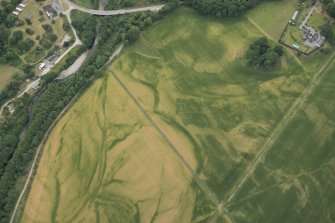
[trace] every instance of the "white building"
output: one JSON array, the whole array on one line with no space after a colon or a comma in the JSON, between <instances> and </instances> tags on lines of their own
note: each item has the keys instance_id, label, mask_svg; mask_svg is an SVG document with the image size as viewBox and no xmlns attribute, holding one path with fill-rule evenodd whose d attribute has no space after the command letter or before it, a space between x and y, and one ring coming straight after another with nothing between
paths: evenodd
<instances>
[{"instance_id":1,"label":"white building","mask_svg":"<svg viewBox=\"0 0 335 223\"><path fill-rule=\"evenodd\" d=\"M46 64L45 63L41 63L39 66L40 71L41 70L46 67Z\"/></svg>"},{"instance_id":2,"label":"white building","mask_svg":"<svg viewBox=\"0 0 335 223\"><path fill-rule=\"evenodd\" d=\"M21 3L18 5L24 8L26 7L26 5L22 3Z\"/></svg>"}]
</instances>

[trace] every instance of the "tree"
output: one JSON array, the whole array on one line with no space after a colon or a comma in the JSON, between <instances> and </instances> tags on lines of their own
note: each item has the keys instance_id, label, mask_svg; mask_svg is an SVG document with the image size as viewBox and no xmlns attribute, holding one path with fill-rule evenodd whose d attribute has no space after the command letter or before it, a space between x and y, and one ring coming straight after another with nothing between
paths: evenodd
<instances>
[{"instance_id":1,"label":"tree","mask_svg":"<svg viewBox=\"0 0 335 223\"><path fill-rule=\"evenodd\" d=\"M282 46L278 45L277 44L274 48L274 50L279 56L283 56L284 53L283 48Z\"/></svg>"},{"instance_id":2,"label":"tree","mask_svg":"<svg viewBox=\"0 0 335 223\"><path fill-rule=\"evenodd\" d=\"M131 26L129 30L125 33L124 37L124 41L126 45L130 44L137 40L139 38L140 30L139 28L135 26Z\"/></svg>"},{"instance_id":3,"label":"tree","mask_svg":"<svg viewBox=\"0 0 335 223\"><path fill-rule=\"evenodd\" d=\"M18 42L19 41L23 39L23 32L20 30L16 30L18 31L13 32L12 37L10 40L10 44L12 45L16 45Z\"/></svg>"},{"instance_id":4,"label":"tree","mask_svg":"<svg viewBox=\"0 0 335 223\"><path fill-rule=\"evenodd\" d=\"M320 29L321 33L331 45L333 45L335 41L334 40L334 34L332 29L332 25L331 27L330 23L326 23L324 24L320 27Z\"/></svg>"},{"instance_id":5,"label":"tree","mask_svg":"<svg viewBox=\"0 0 335 223\"><path fill-rule=\"evenodd\" d=\"M325 8L326 12L332 17L335 18L335 3L333 2L331 2L327 4Z\"/></svg>"},{"instance_id":6,"label":"tree","mask_svg":"<svg viewBox=\"0 0 335 223\"><path fill-rule=\"evenodd\" d=\"M34 31L32 29L28 28L26 28L25 31L28 35L33 35L34 33Z\"/></svg>"},{"instance_id":7,"label":"tree","mask_svg":"<svg viewBox=\"0 0 335 223\"><path fill-rule=\"evenodd\" d=\"M273 46L271 45L266 37L262 37L257 40L249 46L249 48L246 53L245 57L247 60L248 65L258 68L259 67L267 69L271 69L276 63L281 56L283 56L283 49L281 46L277 45Z\"/></svg>"},{"instance_id":8,"label":"tree","mask_svg":"<svg viewBox=\"0 0 335 223\"><path fill-rule=\"evenodd\" d=\"M7 29L3 27L0 27L0 55L2 54L4 47L8 39L9 35L9 33Z\"/></svg>"}]
</instances>

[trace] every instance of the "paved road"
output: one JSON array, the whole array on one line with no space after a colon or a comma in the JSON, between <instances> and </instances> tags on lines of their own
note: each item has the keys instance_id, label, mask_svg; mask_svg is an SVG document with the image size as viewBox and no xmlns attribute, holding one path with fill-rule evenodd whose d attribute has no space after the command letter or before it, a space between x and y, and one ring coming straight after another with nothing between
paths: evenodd
<instances>
[{"instance_id":1,"label":"paved road","mask_svg":"<svg viewBox=\"0 0 335 223\"><path fill-rule=\"evenodd\" d=\"M130 9L111 10L107 11L103 10L99 10L89 9L79 6L68 0L62 0L67 4L68 4L70 8L69 9L70 11L74 9L90 14L97 15L118 15L122 14L138 12L149 11L158 11L164 7L164 5L159 5L143 7Z\"/></svg>"},{"instance_id":2,"label":"paved road","mask_svg":"<svg viewBox=\"0 0 335 223\"><path fill-rule=\"evenodd\" d=\"M225 203L226 207L230 205L232 200L238 193L242 187L253 174L255 172L256 168L263 159L286 128L290 122L296 114L303 106L308 98L311 94L315 88L318 85L323 73L333 60L335 56L335 51L328 60L314 76L310 84L306 89L294 103L286 114L282 120L277 126L265 143L256 157L256 159L251 163L242 176L239 182L234 186L229 195Z\"/></svg>"}]
</instances>

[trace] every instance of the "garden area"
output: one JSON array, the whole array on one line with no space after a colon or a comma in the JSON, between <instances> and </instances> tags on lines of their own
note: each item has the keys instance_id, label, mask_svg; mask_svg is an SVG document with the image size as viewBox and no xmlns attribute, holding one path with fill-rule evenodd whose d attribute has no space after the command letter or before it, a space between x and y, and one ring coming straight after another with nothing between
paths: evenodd
<instances>
[{"instance_id":1,"label":"garden area","mask_svg":"<svg viewBox=\"0 0 335 223\"><path fill-rule=\"evenodd\" d=\"M309 0L305 2L301 2L297 3L295 7L295 11L286 27L283 32L281 36L279 41L283 44L290 48L295 50L305 55L308 55L320 48L325 48L329 47L329 41L323 41L326 39L323 35L322 31L322 27L326 24L330 24L332 20L323 9L321 2Z\"/></svg>"}]
</instances>

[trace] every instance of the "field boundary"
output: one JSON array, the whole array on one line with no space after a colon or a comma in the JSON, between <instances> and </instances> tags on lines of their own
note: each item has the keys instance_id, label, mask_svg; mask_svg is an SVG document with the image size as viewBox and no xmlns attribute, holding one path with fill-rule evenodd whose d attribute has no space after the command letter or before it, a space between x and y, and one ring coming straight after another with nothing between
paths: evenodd
<instances>
[{"instance_id":1,"label":"field boundary","mask_svg":"<svg viewBox=\"0 0 335 223\"><path fill-rule=\"evenodd\" d=\"M265 143L264 145L254 160L249 166L241 177L239 182L233 187L230 193L227 197L223 202L226 203L227 208L232 204L231 200L232 201L246 182L253 174L257 167L265 156L269 152L273 145L281 135L296 114L302 107L315 88L318 85L324 71L326 70L333 60L335 56L335 52L334 52L326 62L314 76L310 84L299 97L295 101L280 123L279 123Z\"/></svg>"}]
</instances>

